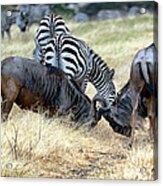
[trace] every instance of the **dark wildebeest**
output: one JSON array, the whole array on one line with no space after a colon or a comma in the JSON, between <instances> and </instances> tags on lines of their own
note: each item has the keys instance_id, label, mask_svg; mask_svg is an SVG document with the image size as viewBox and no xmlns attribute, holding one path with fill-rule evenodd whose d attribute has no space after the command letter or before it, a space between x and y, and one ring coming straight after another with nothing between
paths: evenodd
<instances>
[{"instance_id":1,"label":"dark wildebeest","mask_svg":"<svg viewBox=\"0 0 163 186\"><path fill-rule=\"evenodd\" d=\"M135 127L138 116L144 117L149 117L150 123L150 134L152 137L156 131L157 133L157 126L155 126L157 123L156 118L157 120L157 64L157 52L156 48L154 44L153 44L148 47L139 51L136 55L133 61L131 69L130 79L126 85L120 90L118 94L115 102L109 110L103 110L99 109L98 113L103 115L106 120L109 121L114 131L129 137L131 137L130 145L131 147L134 139L134 135ZM94 108L97 101L101 101L104 105L105 104L104 100L100 100L99 98L93 100Z\"/></svg>"},{"instance_id":2,"label":"dark wildebeest","mask_svg":"<svg viewBox=\"0 0 163 186\"><path fill-rule=\"evenodd\" d=\"M37 63L33 60L25 58L19 57L10 57L2 61L1 66L1 79L2 109L2 116L3 120L7 119L8 115L12 109L13 103L16 103L20 108L25 109L31 109L36 112L38 111L42 112L49 111L49 116L52 116L56 111L60 111L61 114L67 114L71 111L74 121L81 123L89 122L93 127L97 123L100 118L98 118L98 112L95 118L92 117L91 112L91 102L89 98L81 92L80 88L77 85L73 80L69 80L65 74L60 70L56 68L55 73L51 74L47 71L47 68Z\"/></svg>"},{"instance_id":3,"label":"dark wildebeest","mask_svg":"<svg viewBox=\"0 0 163 186\"><path fill-rule=\"evenodd\" d=\"M52 13L51 8L52 5L18 5L16 9L18 11L18 15L16 19L16 23L18 27L19 27L22 32L25 32L28 27L28 30L30 26L34 23L39 23L43 16L44 17L46 15L50 15L48 14Z\"/></svg>"},{"instance_id":4,"label":"dark wildebeest","mask_svg":"<svg viewBox=\"0 0 163 186\"><path fill-rule=\"evenodd\" d=\"M156 135L157 125L156 127L157 121L157 76L158 78L157 69L158 66L157 53L156 45L152 44L151 45L137 52L137 53L132 63L130 75L130 84L132 103L133 109L132 113L131 122L132 131L131 140L131 145L133 144L134 138L135 125L136 121L138 104L138 98L140 95L146 98L147 110L147 114L149 118L150 126L150 136L152 140Z\"/></svg>"},{"instance_id":5,"label":"dark wildebeest","mask_svg":"<svg viewBox=\"0 0 163 186\"><path fill-rule=\"evenodd\" d=\"M132 129L130 125L131 116L133 108L132 109L131 93L129 85L129 80L124 86L117 94L116 100L109 110L104 110L103 107L99 108L98 115L102 114L106 120L107 120L114 131L115 132L119 133L130 138ZM143 118L147 117L147 115L146 102L145 102L143 97L139 96L138 112L140 119ZM99 101L100 101L103 105L105 101L99 98L94 98L93 100L93 104L96 109L96 102Z\"/></svg>"},{"instance_id":6,"label":"dark wildebeest","mask_svg":"<svg viewBox=\"0 0 163 186\"><path fill-rule=\"evenodd\" d=\"M5 32L6 32L9 39L11 39L11 35L10 31L11 27L16 21L16 13L12 11L8 10L2 10L1 13L1 35L3 40L4 38L4 36Z\"/></svg>"}]
</instances>

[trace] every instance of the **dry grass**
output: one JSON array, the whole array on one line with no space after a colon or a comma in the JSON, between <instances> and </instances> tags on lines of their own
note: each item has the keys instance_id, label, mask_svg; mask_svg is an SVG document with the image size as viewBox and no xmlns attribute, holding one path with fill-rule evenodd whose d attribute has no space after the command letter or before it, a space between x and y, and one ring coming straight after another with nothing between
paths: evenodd
<instances>
[{"instance_id":1,"label":"dry grass","mask_svg":"<svg viewBox=\"0 0 163 186\"><path fill-rule=\"evenodd\" d=\"M83 127L78 130L74 130L70 125L74 125L66 118L60 118L54 117L53 120L47 120L42 116L29 111L20 110L15 104L8 120L8 121L2 124L1 131L2 137L1 141L2 153L1 153L2 167L1 176L24 177L77 178L106 179L125 179L150 180L154 180L154 151L153 144L149 142L148 130L149 126L147 121L144 122L144 130L141 129L136 131L136 139L132 150L129 150L127 145L128 139L113 132L108 123L103 119L99 122L98 126L90 131ZM81 24L76 24L68 22L73 34L83 39L99 54L108 62L108 65L116 70L115 83L118 91L125 84L129 77L130 67L131 62L137 50L149 45L153 40L153 20L152 16L143 16L138 18L130 19L109 21L97 22L92 22ZM33 40L36 26L32 27L29 32L24 33L20 33L17 27L13 25L12 30L12 40L5 39L2 43L1 55L3 59L9 56L16 56L31 57L34 44ZM90 84L87 90L87 94L91 97L96 93L94 89Z\"/></svg>"}]
</instances>

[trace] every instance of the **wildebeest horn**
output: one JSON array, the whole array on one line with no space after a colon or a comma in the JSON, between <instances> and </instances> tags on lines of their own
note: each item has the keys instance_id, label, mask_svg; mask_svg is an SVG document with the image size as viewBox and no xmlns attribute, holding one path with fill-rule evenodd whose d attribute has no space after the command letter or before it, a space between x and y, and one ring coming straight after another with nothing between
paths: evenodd
<instances>
[{"instance_id":1,"label":"wildebeest horn","mask_svg":"<svg viewBox=\"0 0 163 186\"><path fill-rule=\"evenodd\" d=\"M102 105L99 109L99 112L102 113L107 111L110 110L110 107L107 106L105 99L101 96L97 94L97 96L96 94L94 98L93 99L93 106L95 110L96 108L96 102L98 101L102 103Z\"/></svg>"}]
</instances>

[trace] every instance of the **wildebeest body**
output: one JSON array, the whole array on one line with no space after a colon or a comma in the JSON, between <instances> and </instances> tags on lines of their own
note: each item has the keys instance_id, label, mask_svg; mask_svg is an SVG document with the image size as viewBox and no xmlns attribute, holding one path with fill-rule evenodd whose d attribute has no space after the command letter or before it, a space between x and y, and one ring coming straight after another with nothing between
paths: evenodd
<instances>
[{"instance_id":1,"label":"wildebeest body","mask_svg":"<svg viewBox=\"0 0 163 186\"><path fill-rule=\"evenodd\" d=\"M38 24L43 16L48 15L52 12L51 9L52 5L45 5L41 4L39 5L19 5L17 6L17 10L19 13L16 19L16 23L18 27L19 27L22 32L26 31L27 26L29 30L29 28L33 23L37 23Z\"/></svg>"},{"instance_id":2,"label":"wildebeest body","mask_svg":"<svg viewBox=\"0 0 163 186\"><path fill-rule=\"evenodd\" d=\"M143 49L138 51L132 63L130 75L130 84L132 99L132 104L133 108L131 121L131 125L133 129L132 132L131 144L133 144L134 138L135 120L137 115L138 103L138 99L139 95L144 95L142 96L146 97L147 103L147 114L149 118L150 124L150 135L151 139L156 136L157 130L157 86L158 88L157 81L157 76L158 78L157 69L157 62L158 64L157 55L157 49L154 43L151 44L151 45Z\"/></svg>"},{"instance_id":3,"label":"wildebeest body","mask_svg":"<svg viewBox=\"0 0 163 186\"><path fill-rule=\"evenodd\" d=\"M2 108L2 113L8 115L11 109L14 102L22 108L29 109L29 108L35 111L38 111L38 109L42 112L48 110L52 116L56 111L61 111L62 114L67 114L71 109L75 121L89 121L91 103L89 99L86 95L82 94L79 88L74 82L67 79L63 72L58 69L57 68L55 74L49 74L46 67L44 67L33 60L28 59L19 57L11 57L2 61L1 68L1 75L2 81L1 88L3 101Z\"/></svg>"}]
</instances>

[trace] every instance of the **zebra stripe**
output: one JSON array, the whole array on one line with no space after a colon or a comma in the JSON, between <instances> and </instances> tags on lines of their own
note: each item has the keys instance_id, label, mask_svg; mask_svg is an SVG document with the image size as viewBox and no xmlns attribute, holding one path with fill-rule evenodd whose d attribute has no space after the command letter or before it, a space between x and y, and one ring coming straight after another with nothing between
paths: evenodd
<instances>
[{"instance_id":1,"label":"zebra stripe","mask_svg":"<svg viewBox=\"0 0 163 186\"><path fill-rule=\"evenodd\" d=\"M53 38L55 35L66 34L70 34L70 32L65 22L61 16L56 16L58 15L51 14L50 16L46 16L41 19L40 23L35 35L35 44L36 46L33 53L33 56L36 61L40 63L43 63L44 59L44 50L46 46L49 41L49 39Z\"/></svg>"},{"instance_id":2,"label":"zebra stripe","mask_svg":"<svg viewBox=\"0 0 163 186\"><path fill-rule=\"evenodd\" d=\"M52 38L54 35L59 34L57 35L64 34L70 34L70 32L68 28L65 23L65 22L62 17L51 14L50 16L46 16L41 20L38 28L36 32L35 40L37 45L40 45L41 48L45 46L50 38Z\"/></svg>"}]
</instances>

